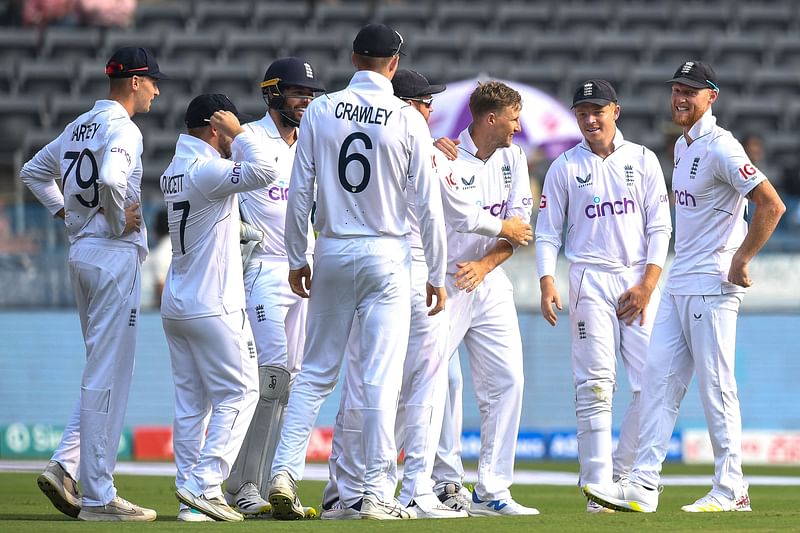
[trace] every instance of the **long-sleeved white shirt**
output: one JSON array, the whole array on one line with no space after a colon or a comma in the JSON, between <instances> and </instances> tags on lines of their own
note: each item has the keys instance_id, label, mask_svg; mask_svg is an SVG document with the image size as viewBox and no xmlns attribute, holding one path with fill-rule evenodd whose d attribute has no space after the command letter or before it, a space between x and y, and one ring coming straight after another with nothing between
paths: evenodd
<instances>
[{"instance_id":1,"label":"long-sleeved white shirt","mask_svg":"<svg viewBox=\"0 0 800 533\"><path fill-rule=\"evenodd\" d=\"M140 230L123 235L125 223L125 207L141 202L141 179L142 175L141 156L143 147L141 133L121 104L111 100L98 100L93 108L72 121L59 136L39 151L21 170L21 179L43 205L53 214L63 208L69 241L72 245L79 239L88 237L114 239L133 243L138 246L140 261L147 255L147 229L143 223ZM61 180L62 190L56 182L57 178Z\"/></svg>"},{"instance_id":2,"label":"long-sleeved white shirt","mask_svg":"<svg viewBox=\"0 0 800 533\"><path fill-rule=\"evenodd\" d=\"M290 185L285 228L285 241L291 269L297 269L307 264L306 256L308 219L314 198L315 184L317 205L314 226L321 236L339 238L377 237L382 236L404 237L410 233L406 202L406 189L412 182L415 188L415 208L431 284L443 287L446 244L440 191L433 163L433 147L427 125L419 112L394 96L391 83L386 77L371 71L358 71L346 89L316 98L308 107L302 120Z\"/></svg>"},{"instance_id":3,"label":"long-sleeved white shirt","mask_svg":"<svg viewBox=\"0 0 800 533\"><path fill-rule=\"evenodd\" d=\"M532 198L528 172L527 159L521 148L516 145L498 149L485 161L476 157L477 148L467 128L457 137L460 141L458 158L450 163L452 174L448 183L449 188L467 202L481 207L486 213L501 220L517 216L526 221L530 220L532 209ZM448 223L447 230L448 259L447 272L452 274L458 271L457 262L479 260L496 244L497 238L478 234L461 232L456 226Z\"/></svg>"},{"instance_id":4,"label":"long-sleeved white shirt","mask_svg":"<svg viewBox=\"0 0 800 533\"><path fill-rule=\"evenodd\" d=\"M693 295L706 295L741 292L746 290L727 281L731 260L747 234L747 223L744 217L748 201L745 196L767 177L753 165L741 145L730 132L716 125L716 119L709 109L688 132L693 141L689 146L682 135L676 143L672 185L675 202L675 257L665 286L672 294Z\"/></svg>"},{"instance_id":5,"label":"long-sleeved white shirt","mask_svg":"<svg viewBox=\"0 0 800 533\"><path fill-rule=\"evenodd\" d=\"M667 255L671 229L668 197L662 171L656 155L644 146L626 141L618 129L613 140L614 150L606 159L593 153L585 140L565 152L551 164L544 181L535 234L537 261L539 276L554 275L557 255L566 223L566 237L565 254L570 263L584 263L593 267L612 271L648 263L663 267Z\"/></svg>"},{"instance_id":6,"label":"long-sleeved white shirt","mask_svg":"<svg viewBox=\"0 0 800 533\"><path fill-rule=\"evenodd\" d=\"M268 186L278 177L278 172L253 133L245 132L235 136L232 145L232 160L223 159L213 147L201 139L185 134L179 135L174 158L161 177L160 186L165 198L172 246L172 258L161 300L161 317L172 319L187 319L232 313L245 307L245 297L239 241L239 211L237 193Z\"/></svg>"},{"instance_id":7,"label":"long-sleeved white shirt","mask_svg":"<svg viewBox=\"0 0 800 533\"><path fill-rule=\"evenodd\" d=\"M240 193L239 198L241 215L243 219L263 232L265 238L255 247L250 260L256 260L264 256L286 256L286 248L284 242L284 231L290 179L297 143L290 145L282 138L271 116L267 113L262 119L243 125L245 129L253 132L259 144L266 150L278 171L278 178L267 187ZM309 225L307 236L308 241L307 254L313 253L314 234Z\"/></svg>"}]
</instances>

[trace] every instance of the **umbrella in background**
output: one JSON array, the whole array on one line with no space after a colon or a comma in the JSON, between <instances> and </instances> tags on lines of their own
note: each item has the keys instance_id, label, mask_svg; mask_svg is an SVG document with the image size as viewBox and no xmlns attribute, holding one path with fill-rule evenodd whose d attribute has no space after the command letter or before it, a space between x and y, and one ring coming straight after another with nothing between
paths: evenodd
<instances>
[{"instance_id":1,"label":"umbrella in background","mask_svg":"<svg viewBox=\"0 0 800 533\"><path fill-rule=\"evenodd\" d=\"M575 145L582 137L572 112L549 94L526 84L498 79L516 90L522 95L523 105L520 118L522 131L514 137L514 142L519 145L530 155L535 148L540 148L548 159L553 159L565 150ZM443 136L454 138L470 124L471 118L468 104L470 95L482 79L475 78L447 84L447 90L434 96L433 112L430 117L429 124L432 135L436 138Z\"/></svg>"}]
</instances>

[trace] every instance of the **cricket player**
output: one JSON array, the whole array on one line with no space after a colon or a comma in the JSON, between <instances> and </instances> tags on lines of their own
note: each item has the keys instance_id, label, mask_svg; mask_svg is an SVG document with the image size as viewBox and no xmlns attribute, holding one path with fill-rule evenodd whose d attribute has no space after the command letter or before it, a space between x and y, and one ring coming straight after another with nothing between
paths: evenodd
<instances>
[{"instance_id":1,"label":"cricket player","mask_svg":"<svg viewBox=\"0 0 800 533\"><path fill-rule=\"evenodd\" d=\"M477 482L468 511L472 516L535 515L539 510L526 507L513 500L509 490L513 478L514 458L522 404L523 380L523 353L511 283L499 265L512 255L514 247L506 240L459 232L448 224L447 288L450 305L450 332L445 353L453 354L463 340L468 353L481 420L481 445ZM513 136L520 131L521 95L501 82L491 81L479 84L470 97L471 125L459 135L459 158L451 163L454 185L465 200L481 205L490 214L502 219L517 216L529 221L532 203L526 158L521 148L512 144ZM454 429L456 435L460 435L461 428Z\"/></svg>"},{"instance_id":2,"label":"cricket player","mask_svg":"<svg viewBox=\"0 0 800 533\"><path fill-rule=\"evenodd\" d=\"M741 145L730 132L718 126L711 107L719 97L720 86L712 66L698 61L687 61L678 67L671 82L672 121L684 129L675 146L672 184L675 203L675 256L658 309L643 377L641 396L641 421L636 459L629 479L613 484L585 484L584 491L589 498L609 508L626 511L655 512L658 505L660 473L682 399L695 371L715 459L715 472L710 493L681 509L687 512L751 511L747 482L743 478L741 459L741 417L734 373L736 326L739 307L746 289L754 283L749 274L749 263L770 237L786 208L765 175L752 164ZM745 217L748 199L755 204L755 212L748 226Z\"/></svg>"},{"instance_id":3,"label":"cricket player","mask_svg":"<svg viewBox=\"0 0 800 533\"><path fill-rule=\"evenodd\" d=\"M147 234L141 219L142 135L130 117L149 111L152 101L159 95L158 80L163 77L152 53L144 48L129 47L117 50L105 66L110 82L108 98L96 102L94 107L67 125L63 133L37 153L21 170L21 178L36 197L54 216L64 219L70 245L68 266L77 304L86 351L86 361L81 382L81 394L53 457L37 481L39 487L60 512L87 521L151 521L156 519L156 511L138 506L117 495L113 476L133 370L140 297L140 266L147 254ZM82 496L78 491L77 480L81 480Z\"/></svg>"},{"instance_id":4,"label":"cricket player","mask_svg":"<svg viewBox=\"0 0 800 533\"><path fill-rule=\"evenodd\" d=\"M225 493L226 501L245 515L257 515L271 509L266 499L272 461L279 437L290 384L300 367L305 339L307 300L293 293L288 283L289 266L284 243L284 228L289 182L297 144L298 127L305 109L317 92L324 91L324 85L316 78L312 65L294 56L273 61L267 69L262 84L262 92L269 111L260 120L246 124L244 128L257 136L259 142L275 160L280 176L269 187L241 193L239 199L242 219L261 233L262 239L257 243L245 265L244 280L248 316L256 343L259 371L259 399L254 416L238 457L227 480ZM305 259L311 264L314 236L309 226Z\"/></svg>"},{"instance_id":5,"label":"cricket player","mask_svg":"<svg viewBox=\"0 0 800 533\"><path fill-rule=\"evenodd\" d=\"M361 518L380 519L411 518L411 514L393 499L385 497L389 471L396 460L394 423L410 324L411 254L406 237L410 231L406 202L406 188L414 186L416 211L428 271L426 297L432 317L443 310L446 296L444 286L445 238L440 194L429 131L422 115L393 95L391 80L398 68L402 36L384 24L370 24L360 30L353 43L353 63L357 71L346 89L312 101L304 115L289 191L285 237L291 270L290 282L297 295L310 296L304 361L290 395L284 427L272 469L273 476L269 497L274 518L300 518L303 512L295 488L295 480L301 479L309 435L321 403L335 385L354 319L360 319L360 351L348 359L349 374L357 382L346 386L361 394L343 415L343 429L358 431L365 467L362 494L341 495L347 507L359 501ZM306 257L308 218L317 185L315 269L313 279Z\"/></svg>"},{"instance_id":6,"label":"cricket player","mask_svg":"<svg viewBox=\"0 0 800 533\"><path fill-rule=\"evenodd\" d=\"M405 456L401 491L398 500L418 518L454 518L467 516L466 511L443 505L434 494L431 472L443 416L447 384L448 358L443 341L448 325L446 312L428 317L424 289L428 273L415 214L415 189L410 185L407 190L408 210L411 232L408 237L412 252L412 312L408 348L406 353L395 430L398 449L402 448ZM461 231L474 232L491 237L503 236L525 246L531 237L530 224L517 217L502 221L475 204L469 203L457 193L445 153L435 153L446 222ZM352 451L358 448L358 431L344 432L341 426L342 416L337 416L331 465L331 479L323 497L323 519L345 519L359 517L357 510L337 504L339 485L343 485L342 493L360 492L363 475L361 465L352 463L359 456ZM427 121L433 111L433 95L445 91L445 85L431 85L424 76L413 70L399 69L392 79L394 94L419 111ZM390 477L388 497L393 497L397 479L395 470ZM344 390L340 412L348 410L350 390ZM350 334L355 345L349 343L348 350L357 351L358 335ZM337 477L335 464L341 462L347 465ZM345 434L349 442L342 442Z\"/></svg>"},{"instance_id":7,"label":"cricket player","mask_svg":"<svg viewBox=\"0 0 800 533\"><path fill-rule=\"evenodd\" d=\"M536 229L537 262L541 292L541 313L553 327L558 322L554 307L562 308L560 295L554 281L557 254L562 245L563 227L568 227L565 249L570 266L569 307L572 338L572 365L576 396L577 436L580 469L579 487L589 483L609 483L629 474L635 455L638 436L641 377L659 297L657 282L666 259L671 232L671 223L665 182L657 156L647 148L625 140L616 123L620 113L616 91L610 83L601 79L590 79L578 86L573 97L572 107L584 140L553 161L545 178ZM623 417L617 449L612 452L612 398L616 389L616 353L621 353L633 396ZM590 500L586 503L588 512L609 512L606 508Z\"/></svg>"},{"instance_id":8,"label":"cricket player","mask_svg":"<svg viewBox=\"0 0 800 533\"><path fill-rule=\"evenodd\" d=\"M178 520L201 521L207 517L220 521L241 521L243 516L229 507L223 498L222 486L238 453L258 401L258 372L255 346L246 313L239 242L240 225L237 193L269 186L278 176L278 171L256 135L241 128L235 105L223 94L203 94L193 99L187 108L185 119L188 134L180 134L174 158L163 174L160 185L166 201L173 252L162 298L161 314L169 348L175 389L175 417L173 427L173 446L177 470L176 483L178 500L183 504ZM191 513L190 508L203 514Z\"/></svg>"}]
</instances>

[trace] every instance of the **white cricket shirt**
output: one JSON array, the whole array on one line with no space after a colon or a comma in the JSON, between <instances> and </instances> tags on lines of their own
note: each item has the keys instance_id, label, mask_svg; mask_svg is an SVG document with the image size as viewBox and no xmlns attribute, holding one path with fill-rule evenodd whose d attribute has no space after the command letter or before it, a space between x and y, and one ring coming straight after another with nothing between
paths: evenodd
<instances>
[{"instance_id":1,"label":"white cricket shirt","mask_svg":"<svg viewBox=\"0 0 800 533\"><path fill-rule=\"evenodd\" d=\"M672 229L665 181L657 156L644 146L626 141L618 128L613 140L614 150L606 159L594 154L585 139L561 155L551 164L544 181L535 234L538 272L540 278L547 275L554 276L558 251L562 244L562 237L566 223L565 255L570 263L584 263L593 267L609 271L617 271L636 265L652 264L663 267L667 254Z\"/></svg>"},{"instance_id":2,"label":"white cricket shirt","mask_svg":"<svg viewBox=\"0 0 800 533\"><path fill-rule=\"evenodd\" d=\"M172 246L172 258L161 301L161 316L170 319L187 319L232 313L245 307L245 297L239 240L239 213L237 193L268 186L278 177L278 173L254 134L247 131L236 136L232 144L232 160L223 159L213 147L201 139L185 134L179 135L174 158L161 177L160 186L165 198Z\"/></svg>"},{"instance_id":3,"label":"white cricket shirt","mask_svg":"<svg viewBox=\"0 0 800 533\"><path fill-rule=\"evenodd\" d=\"M321 236L339 238L377 237L381 236L404 237L410 233L406 202L406 188L412 182L415 186L415 206L431 284L442 287L444 283L445 236L440 192L433 163L434 149L426 122L418 111L393 95L391 81L376 72L358 71L344 90L326 94L314 100L304 113L289 189L285 234L286 247L291 269L297 269L307 264L306 258L308 218L314 199L315 183L317 205L314 226Z\"/></svg>"},{"instance_id":4,"label":"white cricket shirt","mask_svg":"<svg viewBox=\"0 0 800 533\"><path fill-rule=\"evenodd\" d=\"M281 136L271 116L267 113L262 119L243 125L245 129L251 131L256 137L258 143L268 154L278 172L278 178L267 187L245 192L239 194L240 213L243 219L263 232L265 237L254 249L251 260L266 256L287 256L284 241L284 229L290 177L297 144L288 145ZM314 235L310 227L307 236L308 241L307 254L311 254L313 250Z\"/></svg>"},{"instance_id":5,"label":"white cricket shirt","mask_svg":"<svg viewBox=\"0 0 800 533\"><path fill-rule=\"evenodd\" d=\"M459 136L459 157L450 163L452 174L447 186L468 203L479 206L488 214L501 220L518 216L526 221L530 220L532 209L532 198L528 172L527 159L521 148L515 144L505 148L499 148L485 161L476 157L477 149L467 128ZM457 262L480 260L496 243L498 238L471 233L460 233L455 226L447 224L448 259L447 272L453 274L458 271Z\"/></svg>"},{"instance_id":6,"label":"white cricket shirt","mask_svg":"<svg viewBox=\"0 0 800 533\"><path fill-rule=\"evenodd\" d=\"M744 218L747 205L746 195L767 178L751 162L738 140L728 131L716 125L716 119L710 109L688 130L692 143L688 146L684 135L675 144L675 164L672 181L675 205L675 257L665 286L672 294L687 295L706 295L745 292L744 288L727 281L731 260L747 234L747 223Z\"/></svg>"},{"instance_id":7,"label":"white cricket shirt","mask_svg":"<svg viewBox=\"0 0 800 533\"><path fill-rule=\"evenodd\" d=\"M38 152L21 170L21 178L40 202L53 214L64 208L68 239L71 244L82 238L105 238L133 243L138 247L140 260L147 256L147 232L143 222L140 229L123 236L125 221L124 207L137 203L141 204L141 179L142 175L141 156L143 147L141 133L121 104L111 100L98 100L92 109L81 115L67 126L61 134ZM61 179L63 194L56 183L55 179Z\"/></svg>"}]
</instances>

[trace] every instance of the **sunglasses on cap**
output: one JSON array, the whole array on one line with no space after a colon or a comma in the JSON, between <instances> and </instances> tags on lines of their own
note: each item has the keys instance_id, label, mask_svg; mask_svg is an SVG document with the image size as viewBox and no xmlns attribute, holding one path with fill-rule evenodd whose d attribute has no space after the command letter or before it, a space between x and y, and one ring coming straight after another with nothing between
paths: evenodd
<instances>
[{"instance_id":1,"label":"sunglasses on cap","mask_svg":"<svg viewBox=\"0 0 800 533\"><path fill-rule=\"evenodd\" d=\"M434 98L431 96L427 98L407 98L404 100L418 102L423 104L428 107L432 105Z\"/></svg>"}]
</instances>

